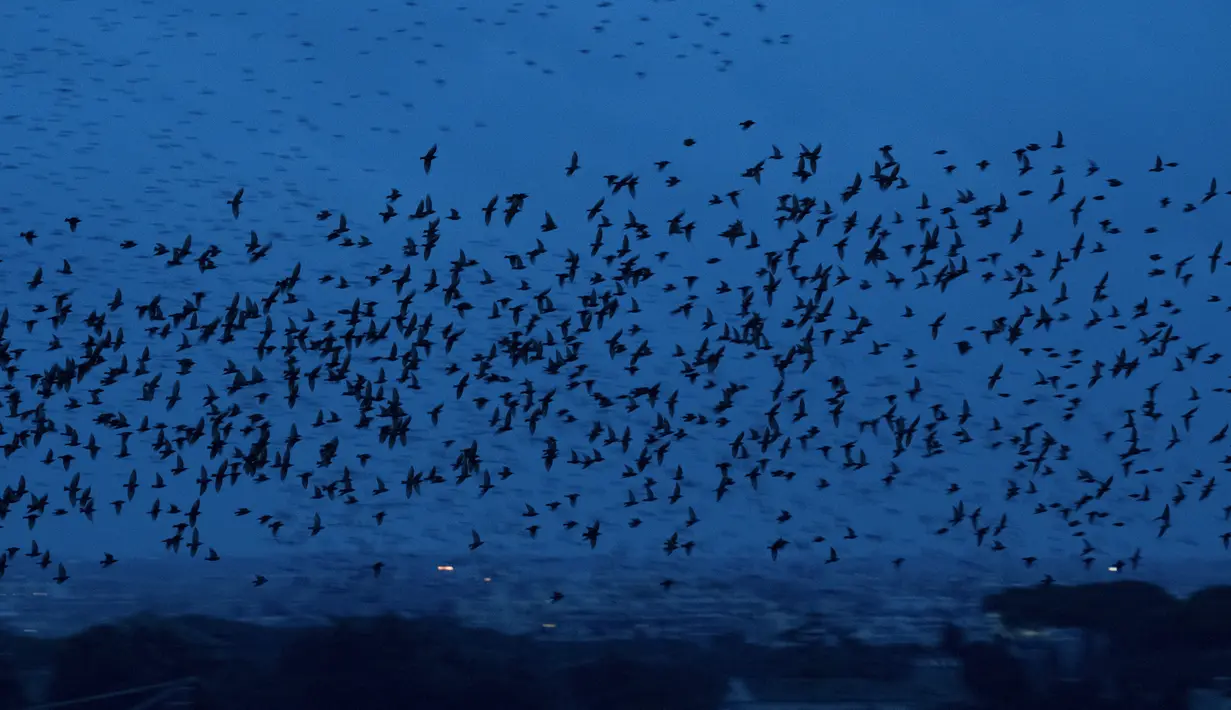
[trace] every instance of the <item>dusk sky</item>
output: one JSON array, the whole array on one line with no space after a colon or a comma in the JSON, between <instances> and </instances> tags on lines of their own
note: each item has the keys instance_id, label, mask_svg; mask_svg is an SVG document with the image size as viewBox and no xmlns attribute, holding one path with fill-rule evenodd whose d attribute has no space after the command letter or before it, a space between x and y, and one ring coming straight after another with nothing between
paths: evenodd
<instances>
[{"instance_id":1,"label":"dusk sky","mask_svg":"<svg viewBox=\"0 0 1231 710\"><path fill-rule=\"evenodd\" d=\"M923 568L958 559L994 579L1037 557L1036 572L1074 567L1087 540L1100 570L1141 550L1143 575L1151 560L1225 559L1228 441L1209 442L1231 419L1227 398L1226 327L1229 265L1210 273L1208 256L1231 231L1225 85L1227 2L918 2L738 1L239 3L71 1L0 6L0 283L15 390L23 413L43 401L28 378L71 356L81 364L92 310L127 341L81 383L44 401L56 430L0 459L0 483L50 500L31 531L24 497L0 526L0 545L28 552L32 539L71 569L97 568L102 559L170 558L161 541L198 497L200 542L226 559L343 553L358 569L420 553L454 562L554 555L630 565L660 556L669 535L697 543L691 557L677 550L679 571L731 563L770 574L803 559L885 560ZM325 375L288 410L282 378L288 318L318 341L329 318L341 339L353 301L377 303L355 330L379 329L399 312L393 281L409 263L419 324L432 315L431 352L421 352L417 390L398 382L400 363L369 359L414 347L393 328L387 340L353 349L349 377L386 375L384 407L395 388L411 421L406 447L378 443L379 419L359 430L357 401ZM778 422L792 449L780 459L778 438L763 455L749 430L764 431L779 373L774 365L807 331L782 324L816 293L778 264L779 291L766 302L766 252L788 250L799 229L809 240L796 257L801 278L830 265L831 317L815 327L815 365L787 367ZM535 295L549 288L553 306L530 335L556 338L546 358L562 352L560 321L580 327L581 296L611 292L621 312L582 336L578 359L549 375L545 361L513 366L502 351L491 368L508 382L479 382L479 357L537 310ZM225 345L174 325L164 340L135 309L159 295L168 318L201 291L200 324L223 317L234 296L259 304L299 263L302 281L270 309L275 352L256 358L264 311ZM720 365L691 384L680 374L706 337L712 353L725 326L741 328L739 287L749 285L773 348L728 343ZM196 479L257 440L239 431L258 413L270 424L269 482L246 476L200 495ZM959 234L970 272L944 289L916 286L921 192L941 235L926 272L931 281ZM173 427L207 420L205 437L163 459L153 431L133 434L121 460L119 432L94 422L103 410ZM506 434L487 426L503 392L522 392L524 379L555 400L532 434L520 409ZM221 455L211 460L206 386L241 410ZM892 433L859 428L891 408L907 422L922 417L911 447L895 458ZM473 440L495 487L480 498L481 474L457 484L450 465ZM779 194L815 197L818 207L798 225L773 223ZM1007 514L1008 528L978 546L969 518L939 536L959 502L989 527ZM403 256L403 245L453 208L430 259ZM529 195L515 221L483 226L482 206L517 192ZM878 190L871 177L887 143L909 187ZM461 273L464 317L442 301L458 251L479 263ZM64 488L76 472L97 501L92 523L70 506ZM357 502L312 498L313 486L339 480L349 468ZM634 255L654 276L616 295L620 262ZM271 466L293 423L302 436L285 482ZM680 402L668 425L688 435L645 442L675 389ZM882 216L887 263L865 264L869 224ZM1001 316L1011 324L1029 307L1020 342L979 334ZM447 477L407 500L401 482L411 467ZM1134 409L1141 451L1123 476L1126 410ZM597 257L589 255L597 226L585 213L601 196L610 222ZM605 409L566 378L579 364L613 405ZM228 395L227 361L268 381ZM805 184L792 176L800 150L821 146L817 168ZM971 212L1004 194L1010 209L982 229ZM630 412L618 395L659 384L661 397ZM944 454L924 456L933 404L948 416L936 429ZM130 367L91 404L89 390L125 355ZM623 478L645 445L651 455L670 439L665 459ZM1159 358L1139 338L1171 327L1174 339ZM716 236L740 218L760 248ZM830 416L833 376L849 391L837 426ZM1141 364L1129 379L1110 375L1121 348ZM34 426L4 409L2 442ZM766 161L760 184L740 175L778 146L786 158ZM1112 476L1111 490L1065 517L1063 511ZM140 486L118 516L112 507L134 469ZM319 446L337 436L341 447L332 466L317 467ZM1067 259L1082 232L1085 252L1049 281L1058 252ZM190 234L193 248L178 267L154 247L178 248ZM8 573L52 577L19 553ZM327 238L344 212L349 225L352 248ZM842 445L851 441L869 465L844 469ZM557 438L561 458L546 472L541 457L549 435ZM667 232L668 219L697 222L692 240ZM575 282L559 284L569 251L581 256ZM603 177L639 176L635 199ZM244 248L253 232L269 254L252 264ZM392 187L403 193L388 224L379 217ZM65 294L72 312L53 330L56 294ZM1155 519L1181 488L1166 536ZM957 439L963 400L970 405L969 444ZM597 448L606 460L584 469L568 462ZM214 244L217 268L202 274L195 260ZM597 520L604 532L594 551L580 534ZM730 385L744 386L724 413L713 409ZM835 212L823 235L814 235L824 200ZM296 351L303 374L329 358ZM1155 420L1142 413L1148 387L1157 383ZM643 340L652 350L631 373L624 369ZM1036 422L1028 452L1008 440ZM1050 476L1013 466L1041 455ZM437 215L406 219L429 194ZM140 401L142 385L161 372L153 402ZM631 427L629 452L603 440ZM263 514L285 523L277 538L255 519ZM844 204L840 195L859 172L863 190ZM1176 372L1177 357L1206 342L1197 359ZM684 470L679 503L668 503L677 466ZM843 259L833 247L857 211ZM790 543L775 564L766 548L780 536ZM441 328L466 329L447 354ZM1029 174L1012 151L1033 142ZM716 500L722 461L735 482ZM621 329L625 352L610 357L607 342ZM1013 298L1015 265L1032 291ZM1087 387L1094 360L1107 365L1098 385ZM177 380L183 400L168 412L166 397ZM756 490L744 475L768 458ZM83 447L92 433L102 449L93 461ZM314 429L318 409L342 421ZM80 432L81 448L68 447L66 424ZM730 455L741 429L748 458ZM637 240L629 211L653 236ZM226 202L245 188L238 219ZM471 387L458 399L454 386L469 371ZM508 254L523 254L526 270L512 271ZM156 522L146 513L156 497L165 511ZM871 324L843 345L861 315ZM428 175L419 157L439 146ZM1058 320L1035 328L1041 306ZM1179 166L1151 172L1156 155ZM1107 301L1091 297L1105 273ZM133 374L149 346L148 374ZM1087 197L1077 228L1070 209ZM691 314L672 313L694 293ZM486 544L470 553L472 528ZM541 232L547 211L560 229ZM947 314L935 340L928 325ZM118 287L125 305L107 310ZM547 252L529 263L538 238ZM564 175L575 150L581 168ZM1044 433L1058 443L1040 455ZM1010 480L1024 492L1006 501Z\"/></svg>"}]
</instances>

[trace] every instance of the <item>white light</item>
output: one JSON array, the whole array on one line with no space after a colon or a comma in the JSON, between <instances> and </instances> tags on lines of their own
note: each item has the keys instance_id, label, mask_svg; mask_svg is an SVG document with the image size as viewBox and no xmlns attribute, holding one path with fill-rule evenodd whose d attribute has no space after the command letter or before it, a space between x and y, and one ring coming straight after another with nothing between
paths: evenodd
<instances>
[{"instance_id":1,"label":"white light","mask_svg":"<svg viewBox=\"0 0 1231 710\"><path fill-rule=\"evenodd\" d=\"M1108 568L1110 572L1116 572L1120 571L1114 566L1112 566Z\"/></svg>"},{"instance_id":2,"label":"white light","mask_svg":"<svg viewBox=\"0 0 1231 710\"><path fill-rule=\"evenodd\" d=\"M437 568L438 571L449 572L455 571L453 565L438 565Z\"/></svg>"},{"instance_id":3,"label":"white light","mask_svg":"<svg viewBox=\"0 0 1231 710\"><path fill-rule=\"evenodd\" d=\"M484 582L489 583L493 580L492 579L491 577L484 577L483 580Z\"/></svg>"},{"instance_id":4,"label":"white light","mask_svg":"<svg viewBox=\"0 0 1231 710\"><path fill-rule=\"evenodd\" d=\"M542 623L542 627L550 629L551 628L556 628L556 624L554 623Z\"/></svg>"}]
</instances>

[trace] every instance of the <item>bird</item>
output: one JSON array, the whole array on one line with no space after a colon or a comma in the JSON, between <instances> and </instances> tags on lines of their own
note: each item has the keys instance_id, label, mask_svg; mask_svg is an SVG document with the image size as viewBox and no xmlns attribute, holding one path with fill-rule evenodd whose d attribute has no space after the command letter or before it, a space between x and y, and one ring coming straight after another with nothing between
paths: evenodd
<instances>
[{"instance_id":1,"label":"bird","mask_svg":"<svg viewBox=\"0 0 1231 710\"><path fill-rule=\"evenodd\" d=\"M1012 163L947 148L849 147L852 163L822 166L822 145L768 137L747 164L707 150L722 139L759 140L769 126L722 117L714 140L673 142L660 155L628 152L580 179L578 150L564 167L570 198L550 191L561 182L558 165L535 179L503 174L489 155L485 176L499 192L484 204L439 187L414 199L398 221L399 189L363 187L277 202L278 221L240 230L209 208L186 237L143 224L114 240L80 201L63 208L87 215L91 248L37 238L47 218L14 213L12 239L26 242L0 269L17 288L0 311L1 445L12 474L0 502L10 531L92 521L97 535L72 540L109 569L119 558L98 548L118 516L135 514L185 563L220 562L245 534L320 556L351 535L415 535L444 522L472 527L469 551L500 538L478 561L526 545L579 556L661 548L670 570L632 569L645 589L693 586L693 565L734 546L754 553L749 565L821 561L839 579L863 558L900 569L907 559L1004 558L1071 582L1039 537L1080 538L1082 566L1133 574L1147 545L1201 545L1220 555L1231 536L1211 527L1173 542L1230 507L1215 480L1229 426L1214 404L1224 388L1220 241L1201 230L1221 207L1216 180L1191 188L1185 156L1124 159L1133 173L1110 179L1063 137L1018 143ZM695 185L696 194L639 180L669 167ZM34 546L5 565L54 564L47 549ZM371 558L348 572L391 581ZM218 163L226 186L245 179L233 165ZM1134 229L1150 246L1139 253L1125 242ZM1059 163L1050 171L1032 169L1042 154ZM457 553L465 538L449 535L440 545ZM238 221L244 187L227 202ZM208 206L217 187L193 187ZM429 176L437 146L419 157ZM133 223L134 204L115 203ZM535 525L503 525L521 515Z\"/></svg>"},{"instance_id":2,"label":"bird","mask_svg":"<svg viewBox=\"0 0 1231 710\"><path fill-rule=\"evenodd\" d=\"M228 202L231 208L231 211L234 219L239 219L240 207L243 201L244 188L242 187L237 190L232 198Z\"/></svg>"},{"instance_id":3,"label":"bird","mask_svg":"<svg viewBox=\"0 0 1231 710\"><path fill-rule=\"evenodd\" d=\"M425 174L430 174L432 164L436 157L438 145L434 143L420 159L423 163Z\"/></svg>"}]
</instances>

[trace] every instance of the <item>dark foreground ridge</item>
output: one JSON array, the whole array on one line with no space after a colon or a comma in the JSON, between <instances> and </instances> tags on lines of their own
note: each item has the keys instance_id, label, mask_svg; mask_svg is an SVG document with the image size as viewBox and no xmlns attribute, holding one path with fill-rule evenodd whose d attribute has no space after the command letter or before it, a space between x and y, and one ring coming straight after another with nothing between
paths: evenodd
<instances>
[{"instance_id":1,"label":"dark foreground ridge","mask_svg":"<svg viewBox=\"0 0 1231 710\"><path fill-rule=\"evenodd\" d=\"M958 625L947 626L934 644L868 645L847 634L825 634L826 620L814 619L810 635L793 629L773 645L752 644L733 634L696 642L641 638L585 642L553 640L553 634L515 635L466 627L451 618L340 618L312 627L270 627L203 616L135 616L58 639L41 639L0 631L0 708L22 708L102 695L82 708L130 708L157 693L192 708L488 708L550 710L756 708L775 701L813 708L853 702L923 708L1195 708L1231 670L1231 587L1209 587L1183 600L1147 583L1130 581L1080 586L1042 585L1009 589L984 598L984 608L1001 622L990 640L970 640Z\"/></svg>"}]
</instances>

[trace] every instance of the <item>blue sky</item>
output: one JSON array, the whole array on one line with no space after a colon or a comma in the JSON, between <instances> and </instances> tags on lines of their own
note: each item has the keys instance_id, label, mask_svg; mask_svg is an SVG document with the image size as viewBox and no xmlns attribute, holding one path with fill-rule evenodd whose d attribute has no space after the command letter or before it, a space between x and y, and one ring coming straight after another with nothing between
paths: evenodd
<instances>
[{"instance_id":1,"label":"blue sky","mask_svg":"<svg viewBox=\"0 0 1231 710\"><path fill-rule=\"evenodd\" d=\"M468 330L447 361L440 349L424 360L420 391L400 393L414 415L411 446L389 451L355 430L353 405L334 386L304 393L288 413L281 385L263 407L241 393L235 399L245 413L262 412L279 442L294 421L303 435L294 472L312 468L317 446L338 435L344 443L338 466L315 471L325 481L350 466L362 501L353 506L311 500L297 485L245 481L202 498L201 540L227 559L348 552L357 566L424 552L441 560L508 559L539 555L634 561L657 556L672 531L697 542L686 565L758 565L767 573L824 557L832 543L845 559L957 560L993 577L1015 573L1025 556L1072 565L1083 547L1057 512L1032 515L1036 502L1069 504L1092 487L1076 478L1118 474L1123 432L1102 445L1152 383L1160 382L1158 423L1141 422L1140 435L1155 450L1137 459L1163 472L1123 479L1097 504L1112 515L1087 533L1101 565L1142 550L1146 559L1206 559L1223 554L1225 489L1198 503L1182 485L1194 468L1217 475L1226 446L1204 442L1231 418L1213 388L1224 381L1221 363L1172 373L1172 357L1147 360L1129 380L1083 390L1091 361L1136 349L1137 328L1165 318L1181 339L1173 348L1210 341L1206 354L1226 348L1222 291L1204 260L1231 224L1225 195L1183 214L1212 178L1230 189L1231 140L1218 122L1227 111L1215 88L1228 57L1219 29L1231 24L1231 8L1219 3L746 2L11 5L0 11L0 272L24 376L54 361L44 352L52 333L46 321L25 332L35 306L71 290L72 316L59 333L68 353L86 336L82 319L122 288L126 305L107 319L124 328L130 365L147 343L151 372L165 371L154 408L135 401L144 379L129 375L105 391L108 410L195 425L207 384L221 390L228 357L248 369L256 334L226 347L204 343L186 353L197 362L194 373L175 377L178 336L150 339L134 306L160 294L167 312L204 290L203 322L233 297L258 299L302 263L301 303L274 306L278 345L288 317L301 324L307 306L325 318L358 298L378 301L378 326L394 313L391 280L407 262L400 249L424 224L404 221L417 200L430 193L438 211L458 209L463 220L443 223L439 253L411 260L416 313ZM842 266L853 280L837 288L831 327L844 328L849 306L874 323L854 345L818 347L816 367L790 372L786 392L802 387L810 414L836 449L849 440L867 452L870 467L854 473L800 450L768 466L798 473L791 483L765 477L753 492L743 477L750 461L736 461L732 494L715 502L716 468L740 428L762 427L776 377L767 354L745 361L733 346L712 379L747 386L720 429L689 424L661 469L647 471L661 500L673 470L685 466L684 500L621 506L643 479L620 479L637 446L587 471L565 464L593 421L643 431L655 422L649 408L600 410L560 380L522 367L507 386L475 387L459 403L446 361L468 367L510 323L485 320L495 297L526 297L514 289L522 277L538 290L552 285L568 249L584 255L577 283L552 292L559 309L575 309L591 274L608 269L589 256L586 209L604 195L610 220L604 254L617 246L628 209L656 233L633 247L656 276L633 294L644 310L590 335L582 357L598 390L612 395L661 381L664 395L681 389L681 411L709 412L719 391L687 386L671 353L677 342L691 353L705 310L737 324L738 301L713 291L720 281L759 286L763 253L714 237L737 217L756 230L764 247L785 249L794 233L772 223L775 198L786 191L830 201L838 218L802 251L806 273L820 263ZM191 447L182 452L188 472L174 481L140 433L125 461L113 459L118 439L90 424L97 408L66 411L64 394L47 403L59 427L97 433L104 451L65 470L42 465L49 445L59 455L56 435L3 461L0 474L8 485L24 474L31 490L63 506L61 486L80 472L100 503L93 524L76 514L40 520L31 534L18 514L0 528L0 542L26 548L32 535L58 559L94 567L105 550L122 559L160 556L171 521L139 515L155 497L147 484L160 471L170 480L160 499L188 506L198 467L219 464ZM1007 283L980 284L973 273L944 293L914 288L898 244L916 240L919 191L929 193L934 212L974 190L981 205L1008 194L1013 208L985 231L960 209L961 232L975 274L975 257L1004 251L1002 266L1030 262L1038 292L1010 302ZM942 423L946 454L924 460L917 440L891 490L879 481L889 469L892 442L857 428L887 408L884 396L924 385L917 406L902 402L899 414L927 416L934 402L954 417L970 401L974 442L959 446ZM567 427L553 414L532 437L524 429L494 437L469 399L532 379L540 392L559 385L556 404L580 419ZM1003 500L1008 479L1028 482L1008 445L991 452L987 430L994 415L1010 431L1034 422L1071 447L1038 496ZM428 488L423 499L403 500L396 485L410 467L447 469L456 453L441 441L479 439L485 467L519 473L479 500L474 480ZM1027 330L1029 347L1083 348L1082 365L984 344L975 332L1000 315L1012 319L1027 305L1073 315L1048 333ZM466 271L465 295L477 306L464 320L421 289L434 267L444 279L462 249L497 282L480 287L478 269ZM1166 318L1156 304L1150 317L1113 332L1109 322L1087 331L1092 284L1109 272L1109 298L1128 319L1133 303L1173 299L1183 310ZM892 228L893 265L907 281L899 292L884 284L884 271L862 266L864 228L877 213L907 223ZM967 525L949 536L934 535L959 500L988 522L1009 514L1003 554L976 547ZM1040 373L1082 383L1079 414L1062 422L1063 401L1021 402ZM635 376L601 342L636 321L655 350ZM203 274L151 254L155 243L178 245L190 233L195 252L218 245L218 270ZM529 193L525 211L510 227L482 225L479 210L493 194ZM912 189L881 193L866 179L888 142ZM577 510L541 516L537 541L527 539L524 505L581 493ZM790 175L799 144L824 144L818 174L801 187ZM1192 435L1164 454L1192 385L1202 390ZM837 429L827 426L828 377L845 377L850 399ZM1180 484L1191 496L1161 541L1152 520ZM1088 253L1048 284L1051 261L1084 231ZM1153 252L1169 272L1175 261L1195 254L1187 289L1171 277L1146 277ZM354 235L369 235L371 248L342 248L324 237L344 212ZM606 533L596 553L559 524L601 520ZM796 294L788 279L772 307L757 293L758 310L775 323L788 316ZM542 237L548 254L526 272L509 272L503 255L531 250ZM145 485L117 517L108 507L134 467ZM612 196L601 176L634 173L642 178L637 197ZM681 210L699 225L693 243L665 235L666 221ZM690 319L665 314L683 302L683 277L697 275L697 307ZM844 263L830 247L851 210L860 212ZM1031 142L1043 145L1028 176L1019 177L1012 150ZM286 521L280 545L238 507ZM739 175L778 146L788 159L768 162L761 186ZM545 435L559 438L562 457L548 474L538 462ZM1081 195L1108 197L1088 204L1081 230L1073 230L1067 207ZM858 170L866 178L863 194L841 206L837 195ZM985 379L1002 362L1007 400L988 395ZM377 214L396 185L401 216L383 226ZM347 424L312 430L317 409L337 410ZM249 265L243 247L254 230L269 258ZM741 208L706 204L710 195L741 188ZM1046 205L1057 178L1047 173L1064 164L1068 195ZM792 543L776 568L764 548L780 534ZM185 400L168 415L162 399L177 378ZM241 218L233 220L225 201L242 185L246 190ZM375 377L377 352L356 351L356 367ZM315 283L322 274L347 276L346 292ZM366 495L379 475L395 491L383 500ZM1147 172L1156 154L1181 165L1160 174ZM398 270L370 287L364 279L386 262ZM418 159L434 143L440 147L429 176ZM1149 482L1154 501L1140 505L1127 497ZM933 342L926 324L948 313L942 336ZM23 285L42 266L47 283L33 292ZM465 548L477 528L488 544L472 555ZM561 227L546 236L538 228L547 210ZM258 366L271 381L282 369L277 357ZM1124 230L1104 236L1095 223L1107 217ZM960 359L952 346L964 337L977 345ZM563 170L576 150L581 171L567 179ZM1060 280L1072 300L1052 308ZM916 370L904 370L901 355L918 352ZM868 357L872 342L889 343L885 356ZM444 401L439 428L425 411ZM1016 216L1027 234L1007 243ZM34 229L40 235L30 248L16 235ZM54 274L62 257L72 262L73 275ZM685 529L690 503L703 522ZM326 531L309 538L314 512ZM775 326L775 345L796 338ZM1062 129L1067 148L1048 149ZM661 180L675 174L682 184L668 190Z\"/></svg>"}]
</instances>

